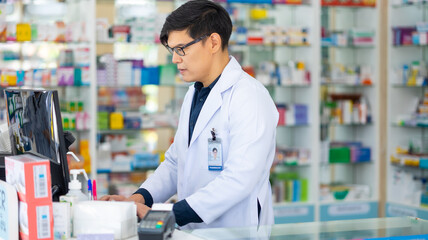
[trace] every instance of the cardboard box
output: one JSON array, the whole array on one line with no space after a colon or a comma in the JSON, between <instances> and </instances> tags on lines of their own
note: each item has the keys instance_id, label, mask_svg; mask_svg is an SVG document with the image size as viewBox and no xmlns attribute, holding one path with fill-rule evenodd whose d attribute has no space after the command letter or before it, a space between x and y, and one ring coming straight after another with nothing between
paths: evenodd
<instances>
[{"instance_id":1,"label":"cardboard box","mask_svg":"<svg viewBox=\"0 0 428 240\"><path fill-rule=\"evenodd\" d=\"M346 147L333 147L335 148L330 148L329 153L329 162L332 163L350 163L350 148Z\"/></svg>"},{"instance_id":2,"label":"cardboard box","mask_svg":"<svg viewBox=\"0 0 428 240\"><path fill-rule=\"evenodd\" d=\"M53 214L52 201L45 203L37 203L35 202L29 203L21 201L19 203L19 227L20 231L19 234L21 240L39 240L54 239L53 232Z\"/></svg>"},{"instance_id":3,"label":"cardboard box","mask_svg":"<svg viewBox=\"0 0 428 240\"><path fill-rule=\"evenodd\" d=\"M24 155L9 156L5 157L6 175L6 181L17 189L19 200L29 203L36 202L52 202L51 189L50 161L48 159L44 159L31 154L22 154Z\"/></svg>"}]
</instances>

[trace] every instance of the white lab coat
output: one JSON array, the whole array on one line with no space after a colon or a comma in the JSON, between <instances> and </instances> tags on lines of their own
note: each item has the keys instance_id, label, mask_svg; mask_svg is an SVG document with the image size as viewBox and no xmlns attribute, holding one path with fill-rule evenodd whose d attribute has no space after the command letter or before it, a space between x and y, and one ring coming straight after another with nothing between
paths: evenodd
<instances>
[{"instance_id":1,"label":"white lab coat","mask_svg":"<svg viewBox=\"0 0 428 240\"><path fill-rule=\"evenodd\" d=\"M176 193L179 200L186 199L191 208L199 215L204 223L190 223L184 227L188 229L215 227L230 227L249 226L273 224L272 194L269 179L269 171L274 158L276 139L276 128L278 120L278 112L272 99L265 87L259 82L244 72L234 57L230 57L230 61L223 71L218 81L211 91L202 108L194 129L192 138L188 146L189 128L189 119L194 90L194 85L190 86L182 105L178 127L174 141L166 153L165 160L157 169L141 186L150 192L155 202L163 202ZM208 139L212 137L210 132L211 128L216 128L217 136L222 142L224 167L223 171L208 171ZM258 216L257 200L261 204L260 223Z\"/></svg>"}]
</instances>

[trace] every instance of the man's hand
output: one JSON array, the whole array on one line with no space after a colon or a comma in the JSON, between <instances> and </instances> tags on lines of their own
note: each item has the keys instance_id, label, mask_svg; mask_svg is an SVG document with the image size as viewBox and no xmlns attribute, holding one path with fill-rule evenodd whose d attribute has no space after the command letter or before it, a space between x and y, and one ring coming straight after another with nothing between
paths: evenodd
<instances>
[{"instance_id":1,"label":"man's hand","mask_svg":"<svg viewBox=\"0 0 428 240\"><path fill-rule=\"evenodd\" d=\"M131 201L133 200L129 200L125 197L120 195L106 195L102 197L98 200L105 201Z\"/></svg>"},{"instance_id":2,"label":"man's hand","mask_svg":"<svg viewBox=\"0 0 428 240\"><path fill-rule=\"evenodd\" d=\"M141 203L135 203L137 207L137 216L141 219L143 219L146 214L152 209L147 206Z\"/></svg>"},{"instance_id":3,"label":"man's hand","mask_svg":"<svg viewBox=\"0 0 428 240\"><path fill-rule=\"evenodd\" d=\"M100 198L99 200L102 201L130 201L135 203L137 207L137 213L138 217L142 219L148 212L151 208L147 207L149 206L144 205L145 202L143 197L142 196L138 194L134 194L128 198L125 197L120 195L106 195Z\"/></svg>"}]
</instances>

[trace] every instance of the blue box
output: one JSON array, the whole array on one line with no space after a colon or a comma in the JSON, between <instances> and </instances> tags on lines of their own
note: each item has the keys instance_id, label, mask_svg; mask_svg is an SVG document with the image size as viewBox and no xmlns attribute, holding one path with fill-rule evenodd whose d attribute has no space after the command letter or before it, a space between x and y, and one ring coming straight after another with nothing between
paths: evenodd
<instances>
[{"instance_id":1,"label":"blue box","mask_svg":"<svg viewBox=\"0 0 428 240\"><path fill-rule=\"evenodd\" d=\"M419 163L419 167L424 169L428 169L428 158L420 158Z\"/></svg>"},{"instance_id":2,"label":"blue box","mask_svg":"<svg viewBox=\"0 0 428 240\"><path fill-rule=\"evenodd\" d=\"M147 67L141 69L141 85L159 85L160 80L159 67Z\"/></svg>"},{"instance_id":3,"label":"blue box","mask_svg":"<svg viewBox=\"0 0 428 240\"><path fill-rule=\"evenodd\" d=\"M367 147L351 147L351 162L367 162L371 161L371 148Z\"/></svg>"},{"instance_id":4,"label":"blue box","mask_svg":"<svg viewBox=\"0 0 428 240\"><path fill-rule=\"evenodd\" d=\"M144 153L138 153L134 155L133 164L134 169L154 168L158 166L159 164L159 156L158 154Z\"/></svg>"}]
</instances>

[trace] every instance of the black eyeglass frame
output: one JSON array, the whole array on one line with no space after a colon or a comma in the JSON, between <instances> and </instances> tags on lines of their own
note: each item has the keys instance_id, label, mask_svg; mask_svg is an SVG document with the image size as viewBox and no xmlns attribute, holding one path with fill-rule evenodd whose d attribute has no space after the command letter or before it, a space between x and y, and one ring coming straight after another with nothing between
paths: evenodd
<instances>
[{"instance_id":1,"label":"black eyeglass frame","mask_svg":"<svg viewBox=\"0 0 428 240\"><path fill-rule=\"evenodd\" d=\"M190 46L199 42L209 36L210 35L206 34L188 43L183 46L179 47L176 47L172 48L167 45L165 45L165 46L170 53L173 54L174 52L178 54L180 56L185 56L185 54L184 49Z\"/></svg>"}]
</instances>

